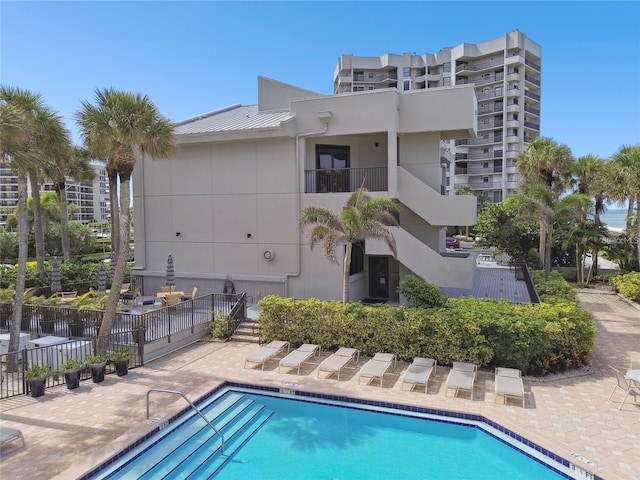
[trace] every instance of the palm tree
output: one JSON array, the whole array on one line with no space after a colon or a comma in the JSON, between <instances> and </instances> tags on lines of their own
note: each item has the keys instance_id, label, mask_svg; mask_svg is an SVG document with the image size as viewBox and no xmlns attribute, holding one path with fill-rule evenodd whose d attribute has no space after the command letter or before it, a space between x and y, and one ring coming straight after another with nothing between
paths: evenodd
<instances>
[{"instance_id":1,"label":"palm tree","mask_svg":"<svg viewBox=\"0 0 640 480\"><path fill-rule=\"evenodd\" d=\"M46 147L46 135L38 129L47 123L43 118L51 115L41 96L33 93L28 90L7 86L0 86L0 104L2 108L0 136L0 151L2 159L10 162L11 168L17 173L18 181L18 211L19 215L18 238L19 245L18 252L18 265L16 275L15 298L8 350L15 353L19 348L19 337L25 286L28 240L27 189L29 167L40 160ZM18 359L16 355L9 355L7 371L15 371L18 367Z\"/></svg>"},{"instance_id":2,"label":"palm tree","mask_svg":"<svg viewBox=\"0 0 640 480\"><path fill-rule=\"evenodd\" d=\"M316 243L322 243L323 253L328 260L339 265L335 255L335 248L342 243L346 244L343 268L343 303L347 303L349 299L349 274L353 244L370 238L381 239L385 241L395 257L397 253L395 239L387 226L397 226L397 221L395 215L399 212L396 204L391 200L383 198L372 198L366 189L360 187L351 195L340 216L323 207L312 206L305 208L301 213L298 222L301 230L308 226L313 226L309 233L308 238L311 250Z\"/></svg>"},{"instance_id":3,"label":"palm tree","mask_svg":"<svg viewBox=\"0 0 640 480\"><path fill-rule=\"evenodd\" d=\"M563 144L559 144L551 138L538 137L531 142L527 151L516 158L518 171L524 179L521 191L524 196L528 198L538 215L540 227L540 242L539 246L540 260L546 276L550 275L551 265L551 250L553 234L554 207L568 187L570 182L573 160L570 148Z\"/></svg>"},{"instance_id":4,"label":"palm tree","mask_svg":"<svg viewBox=\"0 0 640 480\"><path fill-rule=\"evenodd\" d=\"M603 180L603 175L605 167L605 162L596 155L589 154L578 158L574 166L573 172L575 176L576 186L576 192L582 194L590 196L594 200L593 207L593 213L594 231L602 231L602 223L600 217L606 211L605 202L605 188ZM598 268L598 255L603 242L594 241L592 244L593 248L592 263L592 269L597 276ZM586 208L583 212L582 223L586 222L588 215Z\"/></svg>"},{"instance_id":5,"label":"palm tree","mask_svg":"<svg viewBox=\"0 0 640 480\"><path fill-rule=\"evenodd\" d=\"M69 233L69 207L66 194L66 180L68 176L77 181L92 181L95 177L95 171L90 164L90 159L87 151L78 147L74 147L60 152L58 156L49 161L42 167L45 174L52 182L57 197L61 227L61 242L63 259L68 260L70 256Z\"/></svg>"},{"instance_id":6,"label":"palm tree","mask_svg":"<svg viewBox=\"0 0 640 480\"><path fill-rule=\"evenodd\" d=\"M640 207L640 144L635 145L627 146L623 145L619 149L613 156L608 165L605 176L608 196L613 200L619 202L628 201L627 230L630 235L633 223L634 211ZM636 232L632 236L636 236L637 242L639 268L640 270L640 222L636 217Z\"/></svg>"},{"instance_id":7,"label":"palm tree","mask_svg":"<svg viewBox=\"0 0 640 480\"><path fill-rule=\"evenodd\" d=\"M86 147L95 158L106 159L116 169L120 184L119 211L120 239L115 274L112 282L111 291L106 302L97 347L100 352L105 352L109 342L109 334L115 321L116 309L129 255L130 223L130 180L137 158L148 156L153 159L168 158L175 149L174 126L160 114L157 108L146 95L129 93L110 88L95 91L95 105L85 101L75 116Z\"/></svg>"}]
</instances>

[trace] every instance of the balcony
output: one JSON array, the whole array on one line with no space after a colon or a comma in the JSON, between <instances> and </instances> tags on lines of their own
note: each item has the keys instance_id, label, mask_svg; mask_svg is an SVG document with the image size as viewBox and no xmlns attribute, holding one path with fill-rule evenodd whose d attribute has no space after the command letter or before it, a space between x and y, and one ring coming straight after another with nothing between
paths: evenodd
<instances>
[{"instance_id":1,"label":"balcony","mask_svg":"<svg viewBox=\"0 0 640 480\"><path fill-rule=\"evenodd\" d=\"M524 111L538 116L540 115L540 110L538 109L533 108L527 105L524 106Z\"/></svg>"},{"instance_id":2,"label":"balcony","mask_svg":"<svg viewBox=\"0 0 640 480\"><path fill-rule=\"evenodd\" d=\"M494 143L501 143L503 139L501 135L485 138L467 139L456 140L456 146L463 145L482 145Z\"/></svg>"},{"instance_id":3,"label":"balcony","mask_svg":"<svg viewBox=\"0 0 640 480\"><path fill-rule=\"evenodd\" d=\"M329 193L352 192L361 187L363 187L370 191L388 191L388 167L358 167L360 168L336 169L327 169L305 170L305 193Z\"/></svg>"},{"instance_id":4,"label":"balcony","mask_svg":"<svg viewBox=\"0 0 640 480\"><path fill-rule=\"evenodd\" d=\"M541 81L538 79L532 76L528 75L525 74L525 80L539 87L540 85L541 87Z\"/></svg>"},{"instance_id":5,"label":"balcony","mask_svg":"<svg viewBox=\"0 0 640 480\"><path fill-rule=\"evenodd\" d=\"M497 159L502 158L503 152L502 150L495 150L494 152L490 152L486 153L485 152L479 153L456 153L456 160L474 160L493 159Z\"/></svg>"},{"instance_id":6,"label":"balcony","mask_svg":"<svg viewBox=\"0 0 640 480\"><path fill-rule=\"evenodd\" d=\"M539 72L541 72L541 66L527 59L525 59L525 65L534 69L538 71Z\"/></svg>"},{"instance_id":7,"label":"balcony","mask_svg":"<svg viewBox=\"0 0 640 480\"><path fill-rule=\"evenodd\" d=\"M485 123L483 122L479 122L477 128L478 131L497 128L501 128L503 125L503 121L501 120L495 120L492 122Z\"/></svg>"},{"instance_id":8,"label":"balcony","mask_svg":"<svg viewBox=\"0 0 640 480\"><path fill-rule=\"evenodd\" d=\"M501 97L503 96L503 92L502 89L495 89L495 90L485 93L479 94L477 95L477 99L478 101L491 99Z\"/></svg>"},{"instance_id":9,"label":"balcony","mask_svg":"<svg viewBox=\"0 0 640 480\"><path fill-rule=\"evenodd\" d=\"M490 61L472 65L466 64L457 65L455 71L456 73L465 72L476 72L493 68L498 66L502 66L503 64L502 60L498 61Z\"/></svg>"},{"instance_id":10,"label":"balcony","mask_svg":"<svg viewBox=\"0 0 640 480\"><path fill-rule=\"evenodd\" d=\"M478 114L486 114L498 112L502 112L504 108L504 103L501 102L496 104L489 106L480 107L478 110Z\"/></svg>"},{"instance_id":11,"label":"balcony","mask_svg":"<svg viewBox=\"0 0 640 480\"><path fill-rule=\"evenodd\" d=\"M524 96L530 98L539 102L541 97L538 95L529 91L530 90L525 90L524 94L526 95Z\"/></svg>"},{"instance_id":12,"label":"balcony","mask_svg":"<svg viewBox=\"0 0 640 480\"><path fill-rule=\"evenodd\" d=\"M528 121L524 121L524 126L538 131L540 130L540 125Z\"/></svg>"},{"instance_id":13,"label":"balcony","mask_svg":"<svg viewBox=\"0 0 640 480\"><path fill-rule=\"evenodd\" d=\"M389 81L397 81L397 72L387 72L389 73L377 74L370 75L368 74L354 74L353 79L354 83L381 83Z\"/></svg>"},{"instance_id":14,"label":"balcony","mask_svg":"<svg viewBox=\"0 0 640 480\"><path fill-rule=\"evenodd\" d=\"M502 173L503 169L502 166L494 166L489 168L475 167L455 167L455 175L474 175L483 174Z\"/></svg>"}]
</instances>

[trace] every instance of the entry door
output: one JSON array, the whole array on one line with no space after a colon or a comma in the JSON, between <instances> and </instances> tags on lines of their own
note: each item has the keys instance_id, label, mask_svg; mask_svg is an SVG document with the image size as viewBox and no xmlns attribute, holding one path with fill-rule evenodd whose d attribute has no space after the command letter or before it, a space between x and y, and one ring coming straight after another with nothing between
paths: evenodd
<instances>
[{"instance_id":1,"label":"entry door","mask_svg":"<svg viewBox=\"0 0 640 480\"><path fill-rule=\"evenodd\" d=\"M388 257L384 256L368 256L369 278L369 297L389 299L389 285L388 262Z\"/></svg>"}]
</instances>

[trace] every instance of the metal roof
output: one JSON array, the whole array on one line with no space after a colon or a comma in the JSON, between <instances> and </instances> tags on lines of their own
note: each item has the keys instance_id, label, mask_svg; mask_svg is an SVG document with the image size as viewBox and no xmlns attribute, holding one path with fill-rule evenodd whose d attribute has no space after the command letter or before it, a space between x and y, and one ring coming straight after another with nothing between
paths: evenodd
<instances>
[{"instance_id":1,"label":"metal roof","mask_svg":"<svg viewBox=\"0 0 640 480\"><path fill-rule=\"evenodd\" d=\"M178 135L237 131L257 129L276 128L289 121L295 117L287 110L281 110L259 111L257 105L247 106L234 105L176 123L174 132Z\"/></svg>"},{"instance_id":2,"label":"metal roof","mask_svg":"<svg viewBox=\"0 0 640 480\"><path fill-rule=\"evenodd\" d=\"M505 300L515 303L530 303L531 299L526 286L526 282L522 281L516 280L514 271L507 267L488 267L477 264L474 281L474 285L471 289L451 288L441 288L441 293L454 298L464 297L487 298L497 300Z\"/></svg>"}]
</instances>

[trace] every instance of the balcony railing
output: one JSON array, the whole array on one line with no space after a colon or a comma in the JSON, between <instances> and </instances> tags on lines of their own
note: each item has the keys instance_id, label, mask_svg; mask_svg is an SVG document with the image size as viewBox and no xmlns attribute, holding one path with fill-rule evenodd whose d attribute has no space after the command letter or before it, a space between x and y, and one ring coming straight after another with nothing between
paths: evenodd
<instances>
[{"instance_id":1,"label":"balcony railing","mask_svg":"<svg viewBox=\"0 0 640 480\"><path fill-rule=\"evenodd\" d=\"M531 123L533 122L524 121L524 126L530 128L540 131L540 126L539 124Z\"/></svg>"},{"instance_id":2,"label":"balcony railing","mask_svg":"<svg viewBox=\"0 0 640 480\"><path fill-rule=\"evenodd\" d=\"M494 152L482 153L456 153L456 160L474 160L489 159L493 159L502 158L503 152L502 150L495 150Z\"/></svg>"},{"instance_id":3,"label":"balcony railing","mask_svg":"<svg viewBox=\"0 0 640 480\"><path fill-rule=\"evenodd\" d=\"M526 75L525 73L525 80L538 86L541 86L541 81L538 79L529 75Z\"/></svg>"},{"instance_id":4,"label":"balcony railing","mask_svg":"<svg viewBox=\"0 0 640 480\"><path fill-rule=\"evenodd\" d=\"M541 71L541 66L527 59L525 59L525 65L526 65L537 70L537 71Z\"/></svg>"},{"instance_id":5,"label":"balcony railing","mask_svg":"<svg viewBox=\"0 0 640 480\"><path fill-rule=\"evenodd\" d=\"M479 71L489 69L498 66L503 65L503 61L494 61L490 62L485 62L478 64L473 65L465 64L457 65L455 71L457 73L464 71Z\"/></svg>"},{"instance_id":6,"label":"balcony railing","mask_svg":"<svg viewBox=\"0 0 640 480\"><path fill-rule=\"evenodd\" d=\"M535 94L529 91L530 90L525 90L525 96L531 98L535 100L540 101L540 95Z\"/></svg>"},{"instance_id":7,"label":"balcony railing","mask_svg":"<svg viewBox=\"0 0 640 480\"><path fill-rule=\"evenodd\" d=\"M498 135L498 136L489 137L485 138L467 139L456 140L456 146L461 145L481 145L493 143L499 143L503 140L502 136Z\"/></svg>"},{"instance_id":8,"label":"balcony railing","mask_svg":"<svg viewBox=\"0 0 640 480\"><path fill-rule=\"evenodd\" d=\"M360 167L358 168L336 169L327 169L305 170L305 193L324 193L353 192L358 188L363 187L370 191L388 191L388 167Z\"/></svg>"},{"instance_id":9,"label":"balcony railing","mask_svg":"<svg viewBox=\"0 0 640 480\"><path fill-rule=\"evenodd\" d=\"M504 104L505 103L501 102L490 106L480 107L478 111L478 114L484 114L498 112L502 112L504 108Z\"/></svg>"},{"instance_id":10,"label":"balcony railing","mask_svg":"<svg viewBox=\"0 0 640 480\"><path fill-rule=\"evenodd\" d=\"M484 174L497 173L501 173L503 170L502 166L496 166L487 168L477 167L455 167L455 175L469 175Z\"/></svg>"},{"instance_id":11,"label":"balcony railing","mask_svg":"<svg viewBox=\"0 0 640 480\"><path fill-rule=\"evenodd\" d=\"M492 122L485 123L481 122L477 125L478 131L483 130L495 128L499 128L503 126L503 121L501 120L495 120Z\"/></svg>"},{"instance_id":12,"label":"balcony railing","mask_svg":"<svg viewBox=\"0 0 640 480\"><path fill-rule=\"evenodd\" d=\"M527 105L524 106L524 111L536 115L540 116L540 110L538 109L533 108Z\"/></svg>"},{"instance_id":13,"label":"balcony railing","mask_svg":"<svg viewBox=\"0 0 640 480\"><path fill-rule=\"evenodd\" d=\"M359 83L361 82L366 83L383 82L387 80L397 80L397 72L390 72L385 74L375 74L371 76L367 74L354 74L353 81Z\"/></svg>"}]
</instances>

